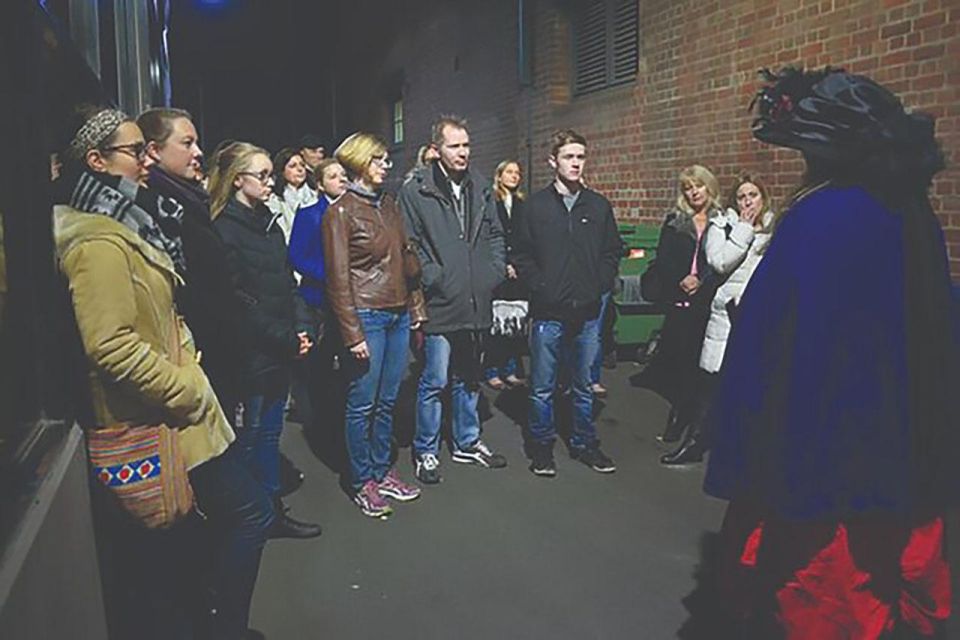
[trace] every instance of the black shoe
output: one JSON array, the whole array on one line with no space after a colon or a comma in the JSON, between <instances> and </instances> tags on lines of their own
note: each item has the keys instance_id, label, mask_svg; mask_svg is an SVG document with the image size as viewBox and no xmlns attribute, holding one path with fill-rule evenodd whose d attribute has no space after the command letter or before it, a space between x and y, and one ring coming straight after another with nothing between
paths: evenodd
<instances>
[{"instance_id":1,"label":"black shoe","mask_svg":"<svg viewBox=\"0 0 960 640\"><path fill-rule=\"evenodd\" d=\"M302 522L290 517L287 513L287 508L281 501L277 501L276 518L268 533L268 538L273 539L283 538L302 539L306 539L320 536L322 532L321 525Z\"/></svg>"},{"instance_id":2,"label":"black shoe","mask_svg":"<svg viewBox=\"0 0 960 640\"><path fill-rule=\"evenodd\" d=\"M615 463L596 446L579 449L575 449L571 448L571 458L578 460L592 469L601 473L612 473L616 471Z\"/></svg>"},{"instance_id":3,"label":"black shoe","mask_svg":"<svg viewBox=\"0 0 960 640\"><path fill-rule=\"evenodd\" d=\"M681 421L680 416L680 412L676 409L671 407L663 433L657 436L657 440L664 443L671 443L680 441L686 426L685 421Z\"/></svg>"},{"instance_id":4,"label":"black shoe","mask_svg":"<svg viewBox=\"0 0 960 640\"><path fill-rule=\"evenodd\" d=\"M305 479L305 474L284 454L280 452L280 461L279 465L280 475L280 496L285 497L297 491L302 485Z\"/></svg>"},{"instance_id":5,"label":"black shoe","mask_svg":"<svg viewBox=\"0 0 960 640\"><path fill-rule=\"evenodd\" d=\"M531 472L535 475L543 477L555 477L557 472L551 445L546 445L539 444L531 446L531 464L529 468Z\"/></svg>"},{"instance_id":6,"label":"black shoe","mask_svg":"<svg viewBox=\"0 0 960 640\"><path fill-rule=\"evenodd\" d=\"M507 466L507 462L504 456L494 452L479 439L472 445L464 449L454 449L451 456L452 460L459 463L472 464L494 469L503 468Z\"/></svg>"},{"instance_id":7,"label":"black shoe","mask_svg":"<svg viewBox=\"0 0 960 640\"><path fill-rule=\"evenodd\" d=\"M678 448L672 452L663 455L660 459L661 464L668 466L679 466L703 462L705 450L701 440L694 436L686 437Z\"/></svg>"}]
</instances>

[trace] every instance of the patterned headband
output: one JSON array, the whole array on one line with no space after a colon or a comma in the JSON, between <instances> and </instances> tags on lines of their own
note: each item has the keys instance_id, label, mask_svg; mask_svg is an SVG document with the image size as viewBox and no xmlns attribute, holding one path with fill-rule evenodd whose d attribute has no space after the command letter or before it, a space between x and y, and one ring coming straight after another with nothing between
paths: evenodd
<instances>
[{"instance_id":1,"label":"patterned headband","mask_svg":"<svg viewBox=\"0 0 960 640\"><path fill-rule=\"evenodd\" d=\"M78 131L71 142L70 147L77 157L81 158L89 151L96 148L101 144L123 123L130 119L124 112L112 109L104 109L88 120Z\"/></svg>"}]
</instances>

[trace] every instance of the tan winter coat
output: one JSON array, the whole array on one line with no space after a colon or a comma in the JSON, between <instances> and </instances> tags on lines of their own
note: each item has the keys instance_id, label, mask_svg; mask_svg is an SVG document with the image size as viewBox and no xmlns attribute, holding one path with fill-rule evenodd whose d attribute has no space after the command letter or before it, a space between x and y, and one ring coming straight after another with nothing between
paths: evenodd
<instances>
[{"instance_id":1,"label":"tan winter coat","mask_svg":"<svg viewBox=\"0 0 960 640\"><path fill-rule=\"evenodd\" d=\"M79 332L89 362L88 377L94 420L93 428L121 423L140 425L163 423L179 430L179 441L189 470L223 453L235 435L197 359L191 334L174 309L173 292L179 280L169 256L144 241L128 228L104 215L82 213L64 205L54 208L54 233L59 264L68 281Z\"/></svg>"}]
</instances>

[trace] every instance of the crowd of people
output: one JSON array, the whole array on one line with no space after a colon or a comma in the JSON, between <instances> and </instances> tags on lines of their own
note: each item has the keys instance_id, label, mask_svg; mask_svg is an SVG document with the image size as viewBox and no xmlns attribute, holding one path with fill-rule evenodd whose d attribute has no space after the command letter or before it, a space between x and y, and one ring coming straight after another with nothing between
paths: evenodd
<instances>
[{"instance_id":1,"label":"crowd of people","mask_svg":"<svg viewBox=\"0 0 960 640\"><path fill-rule=\"evenodd\" d=\"M471 167L471 136L465 119L442 115L395 196L384 189L392 164L387 143L369 132L352 133L329 156L312 135L274 154L245 141L222 142L206 162L189 112L172 108L151 108L134 119L112 108L79 108L56 187L55 232L58 261L68 286L83 352L88 429L163 424L173 432L200 516L153 530L119 509L106 487L95 485L98 537L108 541L111 633L123 638L146 634L166 638L255 638L246 625L262 552L268 538L320 536L321 526L294 518L285 504L279 445L288 405L312 419L331 414L323 386L340 383L348 494L364 515L380 518L440 481L444 394L449 393L450 461L490 469L505 468L508 458L483 441L478 406L481 384L495 390L528 386L529 406L523 448L535 476L555 477L556 404L567 396L573 408L568 454L600 474L617 470L594 426L594 399L606 392L599 380L602 326L617 280L623 247L610 201L585 185L588 140L572 129L557 130L549 141L550 184L529 196L521 189L523 167L514 159L498 163L491 183ZM804 151L810 183L779 214L761 177L738 175L725 202L716 176L702 165L679 172L676 206L664 218L655 262L643 277L644 296L664 306L666 317L657 354L641 378L672 405L661 439L679 445L660 459L667 467L698 462L712 449L707 491L732 501L725 528L737 559L729 575L767 568L755 555L760 536L782 545L773 530L793 526L801 538L841 546L878 512L929 554L921 571L936 595L901 615L860 600L851 625L929 624L944 618L941 511L951 495L940 459L948 415L941 373L950 369L949 285L941 238L925 194L939 158L926 120L907 115L894 97L866 79L837 72L780 75L760 96L757 138ZM743 603L744 619L794 630L834 613L801 606L803 589L783 576L771 598ZM419 361L411 482L392 451L395 405L413 350ZM805 100L820 100L862 119L861 128L895 126L888 146L855 151L864 142L842 126L824 140L826 110L802 110ZM896 159L902 190L889 189L891 150L903 151L902 128L915 135L910 152ZM834 523L826 540L801 522ZM919 331L942 337L935 349L911 337ZM833 596L852 599L838 571ZM841 276L852 283L838 290L826 281ZM860 92L861 103L843 102L843 92ZM874 361L866 376L850 369ZM809 360L814 345L825 362ZM796 487L816 472L808 490Z\"/></svg>"}]
</instances>

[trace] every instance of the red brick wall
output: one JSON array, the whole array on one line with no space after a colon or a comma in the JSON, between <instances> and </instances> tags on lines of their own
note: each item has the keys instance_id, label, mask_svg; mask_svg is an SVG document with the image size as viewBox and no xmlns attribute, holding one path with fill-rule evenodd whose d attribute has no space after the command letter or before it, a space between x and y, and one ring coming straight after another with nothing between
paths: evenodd
<instances>
[{"instance_id":1,"label":"red brick wall","mask_svg":"<svg viewBox=\"0 0 960 640\"><path fill-rule=\"evenodd\" d=\"M658 221L676 197L676 175L681 168L696 161L715 170L725 190L739 171L752 171L765 179L781 203L799 182L804 164L798 153L757 143L750 135L747 107L758 86L757 69L795 64L818 68L828 64L871 76L899 94L908 108L930 112L938 118L937 130L949 167L937 178L931 196L946 232L953 276L960 277L960 0L782 0L774 3L757 0L645 0L640 2L640 71L636 83L580 97L571 96L569 23L559 0L538 0L533 23L535 83L531 90L519 87L516 66L516 1L492 0L488 2L436 2L432 10L410 16L412 23L398 29L384 66L404 69L408 143L394 153L409 163L419 141L426 139L430 120L440 111L455 110L471 119L476 168L489 175L498 160L512 154L531 166L533 186L541 186L550 176L545 160L549 133L558 126L578 128L589 140L588 182L611 199L620 218ZM381 126L387 132L385 106Z\"/></svg>"}]
</instances>

